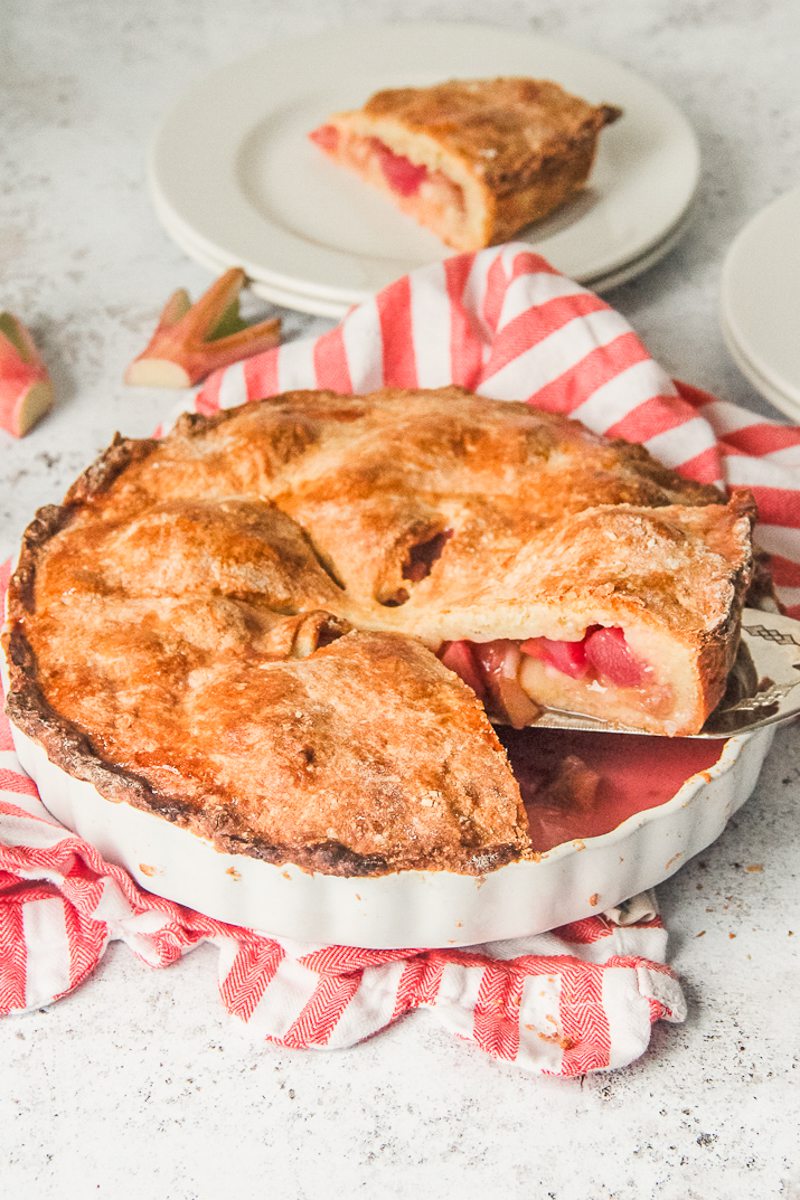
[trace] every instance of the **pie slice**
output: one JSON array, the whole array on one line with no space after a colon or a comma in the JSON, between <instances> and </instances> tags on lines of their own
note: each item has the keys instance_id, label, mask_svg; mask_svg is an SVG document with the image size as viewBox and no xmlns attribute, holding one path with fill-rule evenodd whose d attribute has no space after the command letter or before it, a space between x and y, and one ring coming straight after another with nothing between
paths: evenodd
<instances>
[{"instance_id":1,"label":"pie slice","mask_svg":"<svg viewBox=\"0 0 800 1200\"><path fill-rule=\"evenodd\" d=\"M461 597L452 588L446 599L446 620L452 629L471 631L440 648L441 659L471 684L493 715L518 727L535 721L539 705L597 717L612 724L670 735L697 733L722 697L738 643L739 615L749 570L752 502L739 494L728 505L590 508L532 538L520 551L494 595L491 626L505 635L486 642L488 603L482 614L471 602L480 581L464 572ZM431 619L439 606L431 595Z\"/></svg>"},{"instance_id":2,"label":"pie slice","mask_svg":"<svg viewBox=\"0 0 800 1200\"><path fill-rule=\"evenodd\" d=\"M474 81L452 81L429 87L392 89L378 92L359 110L334 114L309 136L328 155L392 197L397 206L457 250L474 250L507 240L525 226L558 208L585 184L593 163L600 129L620 117L620 110L607 105L594 106L566 92L555 82L522 78L500 78Z\"/></svg>"}]
</instances>

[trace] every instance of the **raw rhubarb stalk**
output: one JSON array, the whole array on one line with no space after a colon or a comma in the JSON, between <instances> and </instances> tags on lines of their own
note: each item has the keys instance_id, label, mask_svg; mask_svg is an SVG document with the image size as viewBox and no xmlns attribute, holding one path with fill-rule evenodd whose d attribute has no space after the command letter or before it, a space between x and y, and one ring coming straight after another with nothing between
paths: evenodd
<instances>
[{"instance_id":1,"label":"raw rhubarb stalk","mask_svg":"<svg viewBox=\"0 0 800 1200\"><path fill-rule=\"evenodd\" d=\"M40 356L30 333L20 320L9 312L1 312L0 317L0 425L16 437L23 437L41 417L53 406L53 389L48 370Z\"/></svg>"},{"instance_id":2,"label":"raw rhubarb stalk","mask_svg":"<svg viewBox=\"0 0 800 1200\"><path fill-rule=\"evenodd\" d=\"M215 370L275 346L279 341L280 319L273 319L249 326L240 318L239 296L247 277L241 268L230 268L193 306L185 289L178 289L167 301L152 339L144 351L127 368L124 381L130 385L180 388L192 386Z\"/></svg>"}]
</instances>

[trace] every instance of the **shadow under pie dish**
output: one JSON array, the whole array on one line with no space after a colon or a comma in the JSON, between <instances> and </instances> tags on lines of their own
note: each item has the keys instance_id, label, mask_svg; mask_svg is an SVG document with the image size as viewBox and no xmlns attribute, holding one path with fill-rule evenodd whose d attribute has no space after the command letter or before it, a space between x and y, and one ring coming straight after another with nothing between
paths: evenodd
<instances>
[{"instance_id":1,"label":"shadow under pie dish","mask_svg":"<svg viewBox=\"0 0 800 1200\"><path fill-rule=\"evenodd\" d=\"M742 600L751 572L751 503L681 479L636 447L598 437L566 419L449 388L434 392L385 391L361 398L300 391L207 417L185 416L164 440L119 440L71 487L63 505L41 510L27 531L9 592L5 644L9 682L7 711L27 750L98 796L227 857L357 882L389 875L458 876L470 888L508 868L540 865L523 797L493 720L520 726L556 694L656 732L679 734L700 726L722 693L735 650Z\"/></svg>"}]
</instances>

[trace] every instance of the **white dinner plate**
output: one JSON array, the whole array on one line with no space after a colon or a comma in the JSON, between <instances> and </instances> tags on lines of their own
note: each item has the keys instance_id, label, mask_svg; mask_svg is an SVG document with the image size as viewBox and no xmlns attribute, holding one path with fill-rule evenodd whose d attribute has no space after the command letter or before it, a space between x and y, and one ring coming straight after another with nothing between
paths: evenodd
<instances>
[{"instance_id":1,"label":"white dinner plate","mask_svg":"<svg viewBox=\"0 0 800 1200\"><path fill-rule=\"evenodd\" d=\"M317 297L348 308L415 267L453 252L397 210L384 197L326 159L305 136L333 110L359 106L373 92L383 87L430 84L445 79L517 74L551 78L594 103L607 102L624 108L623 118L603 133L589 185L573 202L521 235L561 271L580 281L596 280L634 262L664 240L689 209L699 177L699 151L693 131L674 103L652 84L606 57L535 35L477 25L414 22L395 25L341 28L292 42L271 45L195 84L174 106L159 129L150 155L149 180L158 212L170 232L188 236L197 249L221 264L240 263L252 278L302 298Z\"/></svg>"},{"instance_id":2,"label":"white dinner plate","mask_svg":"<svg viewBox=\"0 0 800 1200\"><path fill-rule=\"evenodd\" d=\"M736 364L755 389L776 408L786 414L796 422L800 422L800 402L794 400L760 372L753 362L749 360L727 323L723 314L720 321L721 331L728 350Z\"/></svg>"},{"instance_id":3,"label":"white dinner plate","mask_svg":"<svg viewBox=\"0 0 800 1200\"><path fill-rule=\"evenodd\" d=\"M351 305L332 299L302 293L249 275L248 286L259 297L273 304L295 311L340 320L347 312ZM232 260L214 257L202 244L195 241L190 233L180 227L172 225L172 218L156 205L156 211L165 230L179 247L184 250L188 257L205 268L214 276L220 275L230 267L242 265Z\"/></svg>"},{"instance_id":4,"label":"white dinner plate","mask_svg":"<svg viewBox=\"0 0 800 1200\"><path fill-rule=\"evenodd\" d=\"M663 259L683 237L692 220L693 210L690 209L664 238L643 255L596 279L584 280L584 284L599 294L603 294L639 276ZM300 312L337 319L342 318L350 308L350 304L280 286L270 281L250 276L249 285L256 295L274 304ZM184 229L172 224L172 217L156 205L158 214L166 231L190 258L217 276L229 267L241 264L213 256Z\"/></svg>"},{"instance_id":5,"label":"white dinner plate","mask_svg":"<svg viewBox=\"0 0 800 1200\"><path fill-rule=\"evenodd\" d=\"M721 324L724 337L737 364L750 381L770 402L796 420L800 417L800 209L800 187L766 207L749 222L733 242L723 266L721 289Z\"/></svg>"}]
</instances>

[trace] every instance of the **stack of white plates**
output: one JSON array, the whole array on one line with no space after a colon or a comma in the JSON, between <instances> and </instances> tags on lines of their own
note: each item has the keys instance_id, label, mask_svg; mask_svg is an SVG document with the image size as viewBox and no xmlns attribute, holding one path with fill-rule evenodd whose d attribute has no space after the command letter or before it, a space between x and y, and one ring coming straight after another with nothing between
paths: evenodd
<instances>
[{"instance_id":1,"label":"stack of white plates","mask_svg":"<svg viewBox=\"0 0 800 1200\"><path fill-rule=\"evenodd\" d=\"M796 421L800 421L800 187L771 204L752 219L734 241L724 263L721 296L721 320L723 335L738 366L758 391L773 404Z\"/></svg>"},{"instance_id":2,"label":"stack of white plates","mask_svg":"<svg viewBox=\"0 0 800 1200\"><path fill-rule=\"evenodd\" d=\"M699 151L693 131L672 101L647 81L605 57L533 35L468 24L406 24L340 29L263 50L214 74L192 87L169 113L158 132L150 159L150 186L157 213L167 232L190 256L216 273L232 265L243 265L259 295L282 306L335 318L411 269L451 254L436 238L396 211L390 201L326 159L306 136L333 111L359 106L377 89L396 86L422 86L447 79L519 75L550 78L592 102L618 105L624 117L604 132L588 188L570 204L521 236L563 273L602 291L643 272L671 249L686 228L699 174Z\"/></svg>"}]
</instances>

